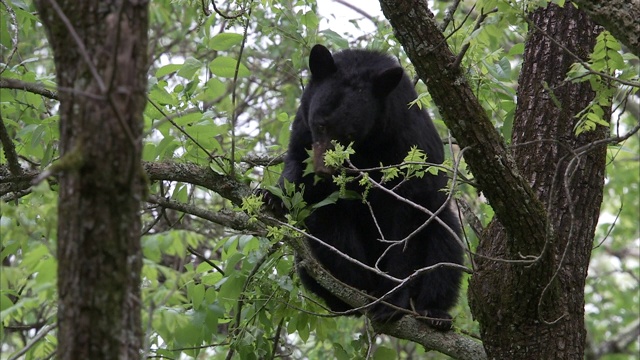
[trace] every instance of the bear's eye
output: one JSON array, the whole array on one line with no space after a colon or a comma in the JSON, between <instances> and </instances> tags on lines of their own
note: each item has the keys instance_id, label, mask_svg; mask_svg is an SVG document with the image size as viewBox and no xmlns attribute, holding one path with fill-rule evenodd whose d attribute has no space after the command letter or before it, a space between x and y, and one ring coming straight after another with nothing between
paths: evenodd
<instances>
[{"instance_id":1,"label":"bear's eye","mask_svg":"<svg viewBox=\"0 0 640 360\"><path fill-rule=\"evenodd\" d=\"M316 128L317 131L320 132L325 132L326 130L326 126L324 125L317 125Z\"/></svg>"}]
</instances>

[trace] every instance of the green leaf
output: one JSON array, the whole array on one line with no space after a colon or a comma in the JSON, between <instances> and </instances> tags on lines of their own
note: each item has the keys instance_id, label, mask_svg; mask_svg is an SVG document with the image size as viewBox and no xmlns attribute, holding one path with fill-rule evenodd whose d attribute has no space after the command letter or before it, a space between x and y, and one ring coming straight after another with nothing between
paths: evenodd
<instances>
[{"instance_id":1,"label":"green leaf","mask_svg":"<svg viewBox=\"0 0 640 360\"><path fill-rule=\"evenodd\" d=\"M1 293L0 294L0 311L3 311L13 306L13 302L8 297Z\"/></svg>"},{"instance_id":2,"label":"green leaf","mask_svg":"<svg viewBox=\"0 0 640 360\"><path fill-rule=\"evenodd\" d=\"M149 95L149 100L153 101L161 105L177 105L178 101L177 97L173 95L168 93L165 89L155 86L151 91Z\"/></svg>"},{"instance_id":3,"label":"green leaf","mask_svg":"<svg viewBox=\"0 0 640 360\"><path fill-rule=\"evenodd\" d=\"M221 176L225 176L231 173L231 170L233 165L232 164L228 159L224 158L217 158L213 161L211 161L209 165L211 170L216 173L216 174Z\"/></svg>"},{"instance_id":4,"label":"green leaf","mask_svg":"<svg viewBox=\"0 0 640 360\"><path fill-rule=\"evenodd\" d=\"M198 309L202 303L204 299L205 293L205 288L203 284L195 284L189 288L189 295L191 299L194 309Z\"/></svg>"},{"instance_id":5,"label":"green leaf","mask_svg":"<svg viewBox=\"0 0 640 360\"><path fill-rule=\"evenodd\" d=\"M308 315L304 313L300 313L295 320L296 324L296 329L301 339L306 342L308 339L310 335L310 331L309 324L307 320Z\"/></svg>"},{"instance_id":6,"label":"green leaf","mask_svg":"<svg viewBox=\"0 0 640 360\"><path fill-rule=\"evenodd\" d=\"M224 56L218 56L209 63L209 68L212 73L220 77L227 78L233 78L235 74L238 65L237 60L232 58ZM238 78L243 77L249 76L250 72L248 68L243 64L239 64L238 71Z\"/></svg>"},{"instance_id":7,"label":"green leaf","mask_svg":"<svg viewBox=\"0 0 640 360\"><path fill-rule=\"evenodd\" d=\"M497 0L481 0L479 1L478 2L478 6L482 9L483 13L486 13L490 11L494 8L495 8L497 4Z\"/></svg>"},{"instance_id":8,"label":"green leaf","mask_svg":"<svg viewBox=\"0 0 640 360\"><path fill-rule=\"evenodd\" d=\"M504 119L503 126L502 124L501 130L503 138L508 142L511 141L513 127L513 123L514 117L513 111L511 111Z\"/></svg>"},{"instance_id":9,"label":"green leaf","mask_svg":"<svg viewBox=\"0 0 640 360\"><path fill-rule=\"evenodd\" d=\"M311 30L314 31L316 30L319 24L319 20L317 15L312 11L306 11L302 16L301 21L305 26L306 27Z\"/></svg>"},{"instance_id":10,"label":"green leaf","mask_svg":"<svg viewBox=\"0 0 640 360\"><path fill-rule=\"evenodd\" d=\"M333 30L324 30L319 32L324 35L329 41L330 42L336 45L337 47L342 48L348 48L349 44L347 40Z\"/></svg>"},{"instance_id":11,"label":"green leaf","mask_svg":"<svg viewBox=\"0 0 640 360\"><path fill-rule=\"evenodd\" d=\"M169 64L161 67L157 70L155 76L158 78L162 77L168 74L178 71L182 66L183 65L175 64Z\"/></svg>"},{"instance_id":12,"label":"green leaf","mask_svg":"<svg viewBox=\"0 0 640 360\"><path fill-rule=\"evenodd\" d=\"M219 272L215 271L217 272L208 273L202 276L201 280L203 284L209 286L213 286L215 285L223 279L223 275ZM209 288L207 291L207 298L214 295L209 294ZM215 292L214 290L214 294L218 294Z\"/></svg>"},{"instance_id":13,"label":"green leaf","mask_svg":"<svg viewBox=\"0 0 640 360\"><path fill-rule=\"evenodd\" d=\"M226 85L220 80L213 77L207 81L205 85L204 92L204 97L208 100L215 99L222 96L226 93Z\"/></svg>"},{"instance_id":14,"label":"green leaf","mask_svg":"<svg viewBox=\"0 0 640 360\"><path fill-rule=\"evenodd\" d=\"M382 172L383 176L381 181L384 183L392 180L399 176L400 170L399 168L394 166L394 167L387 168L382 170Z\"/></svg>"},{"instance_id":15,"label":"green leaf","mask_svg":"<svg viewBox=\"0 0 640 360\"><path fill-rule=\"evenodd\" d=\"M376 349L376 350L373 357L374 360L394 360L398 358L397 354L395 350L387 347L381 346Z\"/></svg>"},{"instance_id":16,"label":"green leaf","mask_svg":"<svg viewBox=\"0 0 640 360\"><path fill-rule=\"evenodd\" d=\"M616 51L610 51L608 52L609 60L609 67L613 68L614 69L621 69L625 67L626 65L624 60L621 54Z\"/></svg>"},{"instance_id":17,"label":"green leaf","mask_svg":"<svg viewBox=\"0 0 640 360\"><path fill-rule=\"evenodd\" d=\"M525 49L524 43L517 43L510 48L508 53L508 57L513 57L513 55L520 55L524 53L524 47Z\"/></svg>"},{"instance_id":18,"label":"green leaf","mask_svg":"<svg viewBox=\"0 0 640 360\"><path fill-rule=\"evenodd\" d=\"M240 295L246 279L246 276L240 274L236 272L227 278L226 279L220 288L218 295L218 298L221 298L227 300L235 301Z\"/></svg>"},{"instance_id":19,"label":"green leaf","mask_svg":"<svg viewBox=\"0 0 640 360\"><path fill-rule=\"evenodd\" d=\"M340 197L340 193L337 191L331 194L321 201L313 205L312 208L315 209L325 206L329 205L334 204L338 201Z\"/></svg>"},{"instance_id":20,"label":"green leaf","mask_svg":"<svg viewBox=\"0 0 640 360\"><path fill-rule=\"evenodd\" d=\"M225 32L226 33L219 33L209 40L208 47L213 50L220 51L224 51L228 50L233 46L241 44L243 38L242 34L233 33L229 33Z\"/></svg>"},{"instance_id":21,"label":"green leaf","mask_svg":"<svg viewBox=\"0 0 640 360\"><path fill-rule=\"evenodd\" d=\"M337 343L333 343L333 345L334 355L337 360L350 360L351 358L347 352L344 349L341 344Z\"/></svg>"},{"instance_id":22,"label":"green leaf","mask_svg":"<svg viewBox=\"0 0 640 360\"><path fill-rule=\"evenodd\" d=\"M187 79L192 79L195 73L202 68L202 62L192 57L189 57L180 68L177 75Z\"/></svg>"}]
</instances>

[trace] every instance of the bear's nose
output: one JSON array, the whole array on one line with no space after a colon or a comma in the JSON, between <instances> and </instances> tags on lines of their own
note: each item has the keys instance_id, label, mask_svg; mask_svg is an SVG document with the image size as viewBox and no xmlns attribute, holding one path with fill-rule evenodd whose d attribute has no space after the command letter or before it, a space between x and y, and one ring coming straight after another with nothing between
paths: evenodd
<instances>
[{"instance_id":1,"label":"bear's nose","mask_svg":"<svg viewBox=\"0 0 640 360\"><path fill-rule=\"evenodd\" d=\"M312 144L313 156L313 161L314 171L316 175L326 178L331 176L336 170L325 165L324 161L324 157L326 150L333 148L332 144L328 141L317 141Z\"/></svg>"}]
</instances>

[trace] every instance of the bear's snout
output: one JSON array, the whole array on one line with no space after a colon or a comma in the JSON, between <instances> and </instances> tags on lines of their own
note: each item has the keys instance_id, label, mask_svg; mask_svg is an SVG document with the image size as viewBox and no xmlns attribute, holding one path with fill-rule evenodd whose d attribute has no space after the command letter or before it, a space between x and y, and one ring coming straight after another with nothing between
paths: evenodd
<instances>
[{"instance_id":1,"label":"bear's snout","mask_svg":"<svg viewBox=\"0 0 640 360\"><path fill-rule=\"evenodd\" d=\"M326 166L324 161L324 157L326 150L333 148L332 144L327 141L323 142L317 141L312 144L313 156L313 161L314 171L316 175L323 177L330 177L335 172L334 168Z\"/></svg>"}]
</instances>

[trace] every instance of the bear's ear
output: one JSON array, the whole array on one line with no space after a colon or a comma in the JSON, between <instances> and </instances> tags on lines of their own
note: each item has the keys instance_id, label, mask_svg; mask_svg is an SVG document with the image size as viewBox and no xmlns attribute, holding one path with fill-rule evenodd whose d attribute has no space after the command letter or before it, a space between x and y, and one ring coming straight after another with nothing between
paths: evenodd
<instances>
[{"instance_id":1,"label":"bear's ear","mask_svg":"<svg viewBox=\"0 0 640 360\"><path fill-rule=\"evenodd\" d=\"M404 70L400 67L393 67L382 72L376 75L373 79L373 91L375 95L380 97L384 97L390 93L399 84L404 74Z\"/></svg>"},{"instance_id":2,"label":"bear's ear","mask_svg":"<svg viewBox=\"0 0 640 360\"><path fill-rule=\"evenodd\" d=\"M331 75L337 71L337 67L336 66L333 58L329 50L323 45L317 44L311 50L309 61L309 65L312 76L312 78L317 80L321 80Z\"/></svg>"}]
</instances>

